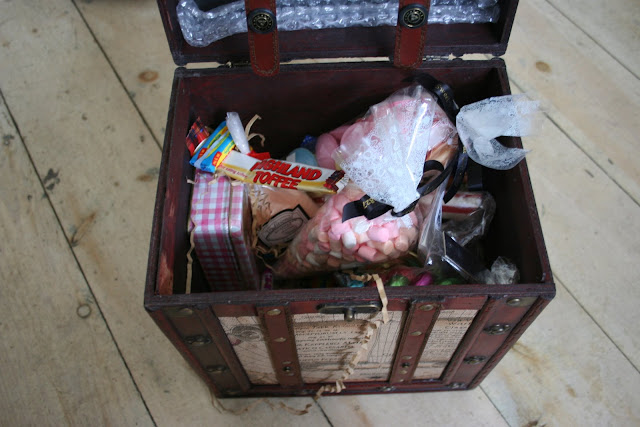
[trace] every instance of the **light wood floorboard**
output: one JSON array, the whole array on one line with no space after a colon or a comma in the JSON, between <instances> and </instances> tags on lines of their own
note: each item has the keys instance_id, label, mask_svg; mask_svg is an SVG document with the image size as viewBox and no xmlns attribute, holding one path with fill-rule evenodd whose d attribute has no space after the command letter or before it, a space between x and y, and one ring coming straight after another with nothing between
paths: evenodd
<instances>
[{"instance_id":1,"label":"light wood floorboard","mask_svg":"<svg viewBox=\"0 0 640 427\"><path fill-rule=\"evenodd\" d=\"M3 138L0 176L0 425L338 425L530 425L640 425L640 342L638 304L640 208L640 163L635 155L638 150L640 91L639 35L640 3L631 1L522 0L506 59L514 93L523 91L545 103L547 118L538 135L524 139L525 146L532 149L528 162L547 245L558 286L558 296L482 385L471 392L323 398L302 418L261 405L241 417L215 411L206 388L143 310L142 297L155 188L174 68L154 0L54 0L0 1L0 128ZM270 399L301 408L311 399ZM239 409L255 399L237 399L224 404Z\"/></svg>"}]
</instances>

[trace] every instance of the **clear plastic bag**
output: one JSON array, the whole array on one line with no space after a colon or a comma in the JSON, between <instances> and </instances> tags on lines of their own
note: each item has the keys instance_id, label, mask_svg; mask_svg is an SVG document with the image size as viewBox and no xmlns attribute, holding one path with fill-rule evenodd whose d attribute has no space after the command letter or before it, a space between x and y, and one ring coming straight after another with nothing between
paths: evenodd
<instances>
[{"instance_id":1,"label":"clear plastic bag","mask_svg":"<svg viewBox=\"0 0 640 427\"><path fill-rule=\"evenodd\" d=\"M457 148L455 129L432 95L420 85L414 85L394 93L384 101L371 107L366 115L345 130L333 157L351 180L350 184L340 193L332 196L298 234L274 269L276 275L283 277L303 276L312 272L353 268L370 263L382 263L402 257L415 248L424 217L435 218L431 211L436 204L429 202L419 203L417 208L403 216L391 212L401 212L421 197L417 190L422 178L425 160L436 160L444 166L451 160ZM358 202L365 210L370 206L369 199L383 206L383 210L371 215L367 210L364 216L347 217L345 207Z\"/></svg>"},{"instance_id":2,"label":"clear plastic bag","mask_svg":"<svg viewBox=\"0 0 640 427\"><path fill-rule=\"evenodd\" d=\"M481 165L494 169L501 170L511 169L523 159L528 151L523 149L504 147L496 138L500 136L528 136L541 125L543 117L539 109L539 102L530 100L525 94L509 95L490 98L471 104L462 107L456 119L456 124L461 140L465 147L470 158Z\"/></svg>"},{"instance_id":3,"label":"clear plastic bag","mask_svg":"<svg viewBox=\"0 0 640 427\"><path fill-rule=\"evenodd\" d=\"M362 216L342 221L343 208L347 203L358 200L366 194L353 184L349 184L341 193L330 197L317 213L302 229L289 246L283 257L279 260L274 269L276 275L282 277L298 277L319 271L327 271L353 268L370 263L379 263L395 259L407 254L416 244L422 218L419 211L414 211L402 217L395 217L388 212L376 218L369 220Z\"/></svg>"},{"instance_id":4,"label":"clear plastic bag","mask_svg":"<svg viewBox=\"0 0 640 427\"><path fill-rule=\"evenodd\" d=\"M462 218L449 220L443 224L443 230L448 234L458 243L463 246L466 246L473 242L478 240L486 235L494 215L496 207L495 201L489 192L477 193L481 205L473 212Z\"/></svg>"},{"instance_id":5,"label":"clear plastic bag","mask_svg":"<svg viewBox=\"0 0 640 427\"><path fill-rule=\"evenodd\" d=\"M289 31L309 29L386 26L396 26L398 13L398 2L386 0L370 0L366 1L346 0L278 0L276 4L277 18L277 26L280 31ZM243 0L231 2L206 11L200 9L195 0L181 0L177 6L177 15L184 38L192 46L202 47L234 34L247 32L246 15ZM430 24L469 23L480 23L497 22L501 13L497 0L432 0L428 21Z\"/></svg>"}]
</instances>

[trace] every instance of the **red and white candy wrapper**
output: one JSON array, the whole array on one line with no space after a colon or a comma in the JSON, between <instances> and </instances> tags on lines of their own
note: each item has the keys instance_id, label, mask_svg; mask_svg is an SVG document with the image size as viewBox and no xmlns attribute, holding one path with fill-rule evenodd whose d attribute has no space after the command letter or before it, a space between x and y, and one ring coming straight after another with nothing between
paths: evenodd
<instances>
[{"instance_id":1,"label":"red and white candy wrapper","mask_svg":"<svg viewBox=\"0 0 640 427\"><path fill-rule=\"evenodd\" d=\"M330 197L317 213L300 231L274 269L276 275L282 277L300 277L316 271L326 271L353 268L364 264L383 262L403 256L416 244L421 220L418 210L402 217L393 217L390 212L369 221L363 216L350 219L342 223L342 212L345 205L364 196L363 192L354 185L350 184L340 193Z\"/></svg>"},{"instance_id":2,"label":"red and white candy wrapper","mask_svg":"<svg viewBox=\"0 0 640 427\"><path fill-rule=\"evenodd\" d=\"M213 290L222 291L258 289L260 280L255 259L252 253L250 236L251 216L248 193L244 184L237 182L233 182L225 176L216 177L215 175L197 170L192 196L189 226L196 253L209 283Z\"/></svg>"}]
</instances>

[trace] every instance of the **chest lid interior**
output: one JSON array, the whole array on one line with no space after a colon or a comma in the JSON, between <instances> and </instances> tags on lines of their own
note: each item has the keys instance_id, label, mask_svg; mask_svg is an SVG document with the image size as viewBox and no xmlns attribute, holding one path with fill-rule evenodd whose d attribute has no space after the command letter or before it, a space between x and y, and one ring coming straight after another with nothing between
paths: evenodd
<instances>
[{"instance_id":1,"label":"chest lid interior","mask_svg":"<svg viewBox=\"0 0 640 427\"><path fill-rule=\"evenodd\" d=\"M479 53L499 56L505 53L519 0L431 0L423 56L461 56L465 54ZM357 57L394 57L396 26L387 25L371 27L308 29L285 31L277 17L280 61L284 62L296 59ZM249 39L246 32L237 33L200 47L189 44L184 37L178 17L177 7L179 3L195 5L201 11L199 24L206 25L216 11L227 13L222 15L227 22L234 15L229 11L243 8L243 0L157 0L174 62L178 65L199 62L240 63L249 61L250 55ZM363 15L377 9L363 9L359 12L360 7L365 8L367 3L376 7L386 6L385 12L397 14L398 9L403 10L407 2L399 1L400 7L391 0L369 0L365 2L356 2L349 0L271 0L265 3L275 3L279 14L288 5L299 11L301 7L311 17L325 6L338 3L350 15ZM447 21L447 11L455 11L456 6L465 21L478 21L477 16L460 9L484 8L491 7L495 12L490 22L476 23L432 23ZM236 22L236 29L247 25L243 22ZM303 24L294 22L293 26L308 26L314 24ZM283 13L283 24L286 17Z\"/></svg>"}]
</instances>

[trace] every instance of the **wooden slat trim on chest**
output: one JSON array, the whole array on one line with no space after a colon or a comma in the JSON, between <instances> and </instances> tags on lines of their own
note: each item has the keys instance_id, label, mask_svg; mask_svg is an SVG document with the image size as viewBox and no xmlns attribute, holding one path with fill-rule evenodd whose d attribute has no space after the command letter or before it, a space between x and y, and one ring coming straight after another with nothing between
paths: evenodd
<instances>
[{"instance_id":1,"label":"wooden slat trim on chest","mask_svg":"<svg viewBox=\"0 0 640 427\"><path fill-rule=\"evenodd\" d=\"M413 376L421 355L440 312L440 305L427 301L412 301L395 358L390 377L390 383L399 383L408 382Z\"/></svg>"},{"instance_id":2,"label":"wooden slat trim on chest","mask_svg":"<svg viewBox=\"0 0 640 427\"><path fill-rule=\"evenodd\" d=\"M273 305L256 307L263 329L264 336L278 382L285 387L301 387L303 382L291 317L288 307L283 305Z\"/></svg>"}]
</instances>

